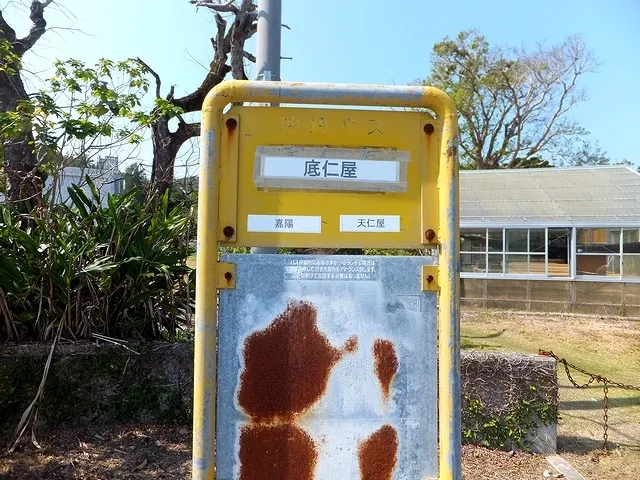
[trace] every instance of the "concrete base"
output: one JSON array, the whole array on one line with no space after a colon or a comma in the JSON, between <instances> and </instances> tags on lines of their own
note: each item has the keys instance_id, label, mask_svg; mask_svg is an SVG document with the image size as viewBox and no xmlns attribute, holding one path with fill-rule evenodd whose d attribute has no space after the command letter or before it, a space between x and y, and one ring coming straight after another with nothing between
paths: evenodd
<instances>
[{"instance_id":1,"label":"concrete base","mask_svg":"<svg viewBox=\"0 0 640 480\"><path fill-rule=\"evenodd\" d=\"M557 455L551 455L546 458L549 464L568 480L586 480L586 478L584 477L577 471L564 459Z\"/></svg>"},{"instance_id":2,"label":"concrete base","mask_svg":"<svg viewBox=\"0 0 640 480\"><path fill-rule=\"evenodd\" d=\"M531 450L534 453L545 454L556 453L557 449L557 423L549 425L544 425L531 432L526 438L529 443Z\"/></svg>"}]
</instances>

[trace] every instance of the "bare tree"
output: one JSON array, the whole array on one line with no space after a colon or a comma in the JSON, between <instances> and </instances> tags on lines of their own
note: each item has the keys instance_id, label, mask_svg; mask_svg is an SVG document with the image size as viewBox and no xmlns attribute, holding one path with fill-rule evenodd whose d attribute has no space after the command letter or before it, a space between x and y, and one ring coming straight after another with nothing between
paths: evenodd
<instances>
[{"instance_id":1,"label":"bare tree","mask_svg":"<svg viewBox=\"0 0 640 480\"><path fill-rule=\"evenodd\" d=\"M255 58L244 50L245 42L257 31L257 8L252 0L243 0L220 3L214 0L193 0L189 2L197 7L205 7L214 12L217 29L216 36L211 39L214 55L208 71L200 86L189 94L179 98L175 98L173 85L166 96L162 98L160 76L141 59L137 59L155 79L156 104L173 106L169 113L157 116L158 118L151 126L151 134L153 150L153 159L151 180L156 193L162 195L173 183L175 159L181 146L190 139L200 134L200 123L187 123L181 114L200 111L205 97L210 90L224 80L230 72L234 79L246 79L244 59L255 61ZM176 116L179 124L175 131L170 131L169 122ZM230 14L232 20L229 24L222 14Z\"/></svg>"},{"instance_id":2,"label":"bare tree","mask_svg":"<svg viewBox=\"0 0 640 480\"><path fill-rule=\"evenodd\" d=\"M24 54L30 50L44 34L46 29L46 21L44 17L45 8L49 6L53 0L40 1L33 0L30 5L30 19L32 23L30 31L24 38L18 38L15 31L6 21L3 15L4 8L0 6L0 49L1 53L0 64L0 112L4 113L14 111L19 111L20 105L29 99L22 76L22 61ZM44 173L38 169L38 160L34 145L34 137L30 121L25 121L17 135L3 136L4 171L7 176L7 200L18 202L26 209L26 204L22 201L28 199L37 200L40 196L45 177Z\"/></svg>"},{"instance_id":3,"label":"bare tree","mask_svg":"<svg viewBox=\"0 0 640 480\"><path fill-rule=\"evenodd\" d=\"M446 38L434 46L431 61L431 76L423 83L443 89L452 96L460 116L462 159L463 167L482 169L533 167L546 158L552 163L558 163L566 155L575 139L588 132L566 116L576 104L586 100L586 94L579 86L580 77L596 70L598 63L579 36L570 37L560 44L547 48L539 45L532 51L522 48L501 49L490 46L485 38L475 31L463 31L454 39Z\"/></svg>"}]
</instances>

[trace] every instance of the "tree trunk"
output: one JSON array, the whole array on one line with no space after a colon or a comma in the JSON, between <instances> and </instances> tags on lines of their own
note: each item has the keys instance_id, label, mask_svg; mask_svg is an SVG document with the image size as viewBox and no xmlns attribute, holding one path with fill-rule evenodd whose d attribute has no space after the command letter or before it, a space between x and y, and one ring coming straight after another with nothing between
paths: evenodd
<instances>
[{"instance_id":1,"label":"tree trunk","mask_svg":"<svg viewBox=\"0 0 640 480\"><path fill-rule=\"evenodd\" d=\"M4 168L8 182L7 199L12 202L22 211L28 211L32 206L40 204L42 191L46 177L43 172L39 170L31 121L27 114L20 123L18 132L14 135L3 137L2 152L4 160ZM14 29L5 21L2 9L0 9L0 41L11 47L4 51L1 61L3 67L0 71L0 112L5 113L19 111L20 103L29 99L21 77L22 57L39 39L45 33L46 23L44 17L44 10L53 0L42 1L33 0L30 7L30 17L32 24L29 34L23 38L17 38Z\"/></svg>"},{"instance_id":2,"label":"tree trunk","mask_svg":"<svg viewBox=\"0 0 640 480\"><path fill-rule=\"evenodd\" d=\"M3 145L4 167L8 182L7 201L15 202L21 211L29 210L29 207L40 203L42 189L44 185L45 175L38 168L38 161L34 146L34 138L31 127L31 123L26 121L18 135L4 138ZM29 99L19 74L9 75L5 72L0 72L0 111L5 112L15 111L20 102Z\"/></svg>"},{"instance_id":3,"label":"tree trunk","mask_svg":"<svg viewBox=\"0 0 640 480\"><path fill-rule=\"evenodd\" d=\"M169 129L168 124L168 118L161 117L152 125L151 132L153 148L153 162L151 176L151 181L156 195L160 197L171 187L174 177L174 165L177 154L182 142L178 144Z\"/></svg>"}]
</instances>

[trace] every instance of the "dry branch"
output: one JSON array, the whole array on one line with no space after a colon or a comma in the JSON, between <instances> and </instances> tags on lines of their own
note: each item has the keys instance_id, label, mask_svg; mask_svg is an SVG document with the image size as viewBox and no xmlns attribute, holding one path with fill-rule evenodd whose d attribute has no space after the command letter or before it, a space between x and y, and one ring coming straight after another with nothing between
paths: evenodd
<instances>
[{"instance_id":1,"label":"dry branch","mask_svg":"<svg viewBox=\"0 0 640 480\"><path fill-rule=\"evenodd\" d=\"M136 60L146 71L154 77L156 86L156 98L161 98L161 81L160 77L148 64L138 57L137 56Z\"/></svg>"},{"instance_id":2,"label":"dry branch","mask_svg":"<svg viewBox=\"0 0 640 480\"><path fill-rule=\"evenodd\" d=\"M213 59L208 71L199 87L192 92L180 98L173 98L173 92L166 99L186 113L199 111L209 91L224 80L230 72L235 79L247 79L244 69L244 58L255 61L254 56L244 50L245 42L257 31L257 8L252 0L243 0L236 2L219 3L211 0L192 0L190 3L199 7L207 7L215 13L216 33L211 40L214 51ZM182 117L178 116L178 128L173 132L169 131L168 123L169 119L162 117L152 127L152 142L154 150L154 158L152 170L152 180L157 194L163 194L173 182L173 174L176 157L181 146L190 139L200 135L200 123L186 123ZM225 12L234 14L233 22L229 22L220 15ZM156 86L160 85L159 77L156 77ZM152 70L148 69L152 75Z\"/></svg>"}]
</instances>

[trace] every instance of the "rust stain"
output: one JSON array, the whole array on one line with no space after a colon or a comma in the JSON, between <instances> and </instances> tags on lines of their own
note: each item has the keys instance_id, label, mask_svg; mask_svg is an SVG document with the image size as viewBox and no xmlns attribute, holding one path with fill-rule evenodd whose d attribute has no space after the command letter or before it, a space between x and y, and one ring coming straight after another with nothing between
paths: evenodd
<instances>
[{"instance_id":1,"label":"rust stain","mask_svg":"<svg viewBox=\"0 0 640 480\"><path fill-rule=\"evenodd\" d=\"M317 309L311 302L290 300L284 312L277 315L270 325L249 335L244 342L244 368L241 374L238 402L243 411L250 417L249 423L242 427L240 437L240 480L313 480L318 453L316 446L309 434L295 424L296 418L315 404L325 392L332 368L344 355L354 353L358 346L358 337L351 336L340 349L333 347L326 336L317 327Z\"/></svg>"},{"instance_id":2,"label":"rust stain","mask_svg":"<svg viewBox=\"0 0 640 480\"><path fill-rule=\"evenodd\" d=\"M231 117L227 119L225 123L227 128L227 155L230 156L233 148L233 144L232 140L238 125L237 119Z\"/></svg>"},{"instance_id":3,"label":"rust stain","mask_svg":"<svg viewBox=\"0 0 640 480\"><path fill-rule=\"evenodd\" d=\"M398 359L395 350L394 344L388 340L377 339L374 343L373 347L373 351L375 362L374 369L382 388L385 400L388 400L390 393L390 388L398 368Z\"/></svg>"},{"instance_id":4,"label":"rust stain","mask_svg":"<svg viewBox=\"0 0 640 480\"><path fill-rule=\"evenodd\" d=\"M284 420L290 420L307 410L321 397L326 389L331 370L344 354L353 352L357 347L357 337L351 337L341 349L335 348L330 344L328 338L317 328L317 311L312 303L304 301L290 301L285 310L265 329L254 332L244 341L244 360L245 366L241 374L238 398L239 405L253 421L262 421L277 418Z\"/></svg>"},{"instance_id":5,"label":"rust stain","mask_svg":"<svg viewBox=\"0 0 640 480\"><path fill-rule=\"evenodd\" d=\"M349 338L342 349L343 354L349 354L353 353L357 350L358 344L358 340L357 336L354 335Z\"/></svg>"},{"instance_id":6,"label":"rust stain","mask_svg":"<svg viewBox=\"0 0 640 480\"><path fill-rule=\"evenodd\" d=\"M358 453L360 470L360 480L391 480L395 468L397 463L398 445L398 437L396 429L387 423L360 444Z\"/></svg>"},{"instance_id":7,"label":"rust stain","mask_svg":"<svg viewBox=\"0 0 640 480\"><path fill-rule=\"evenodd\" d=\"M240 445L239 456L241 464L240 471L240 480L312 480L318 455L316 447L309 435L303 430L293 424L267 425L250 424L242 427L240 437Z\"/></svg>"}]
</instances>

